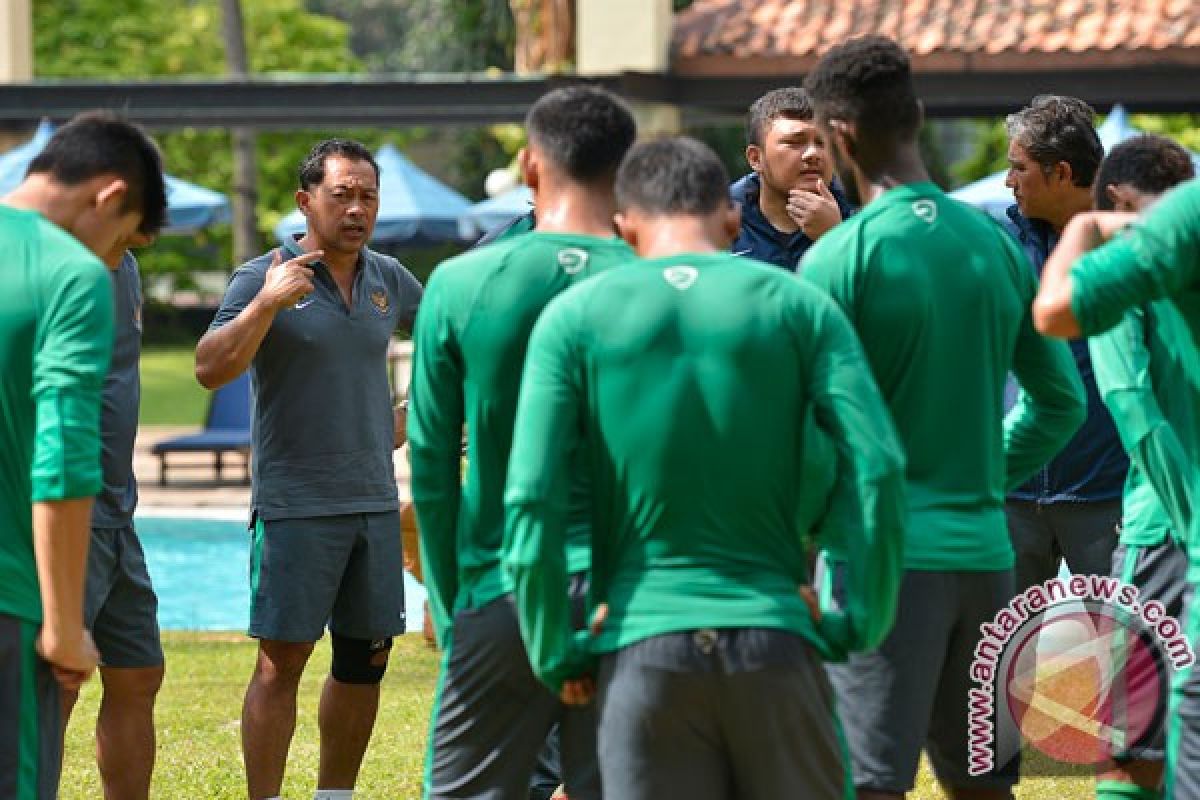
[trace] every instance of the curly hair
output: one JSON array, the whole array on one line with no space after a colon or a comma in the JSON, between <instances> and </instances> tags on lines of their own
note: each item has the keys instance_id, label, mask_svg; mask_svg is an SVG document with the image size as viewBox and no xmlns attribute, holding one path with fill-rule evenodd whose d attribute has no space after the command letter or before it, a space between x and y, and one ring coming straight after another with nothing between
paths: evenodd
<instances>
[{"instance_id":1,"label":"curly hair","mask_svg":"<svg viewBox=\"0 0 1200 800\"><path fill-rule=\"evenodd\" d=\"M910 60L903 48L895 41L885 36L869 35L852 39L827 51L804 83L818 116L827 119L838 118L854 122L859 127L858 135L866 141L877 140L910 141L914 139L921 121L921 109L913 87Z\"/></svg>"},{"instance_id":2,"label":"curly hair","mask_svg":"<svg viewBox=\"0 0 1200 800\"><path fill-rule=\"evenodd\" d=\"M1106 191L1106 186L1126 184L1145 194L1158 195L1195 176L1195 166L1189 153L1175 141L1159 135L1146 134L1131 138L1115 146L1103 160L1097 173L1093 188L1093 195L1097 208L1110 211L1113 205Z\"/></svg>"}]
</instances>

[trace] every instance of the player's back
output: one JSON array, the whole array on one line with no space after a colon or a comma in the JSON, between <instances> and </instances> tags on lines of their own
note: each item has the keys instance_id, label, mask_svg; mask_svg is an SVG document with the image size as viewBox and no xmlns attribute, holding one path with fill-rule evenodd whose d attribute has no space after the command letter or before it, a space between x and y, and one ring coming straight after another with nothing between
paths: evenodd
<instances>
[{"instance_id":1,"label":"player's back","mask_svg":"<svg viewBox=\"0 0 1200 800\"><path fill-rule=\"evenodd\" d=\"M467 466L458 520L459 564L466 581L486 580L485 596L505 589L498 568L504 528L503 493L521 376L531 329L546 304L561 292L586 278L636 258L623 240L576 234L532 232L506 238L447 262L433 274L424 301L443 318L449 345L461 362L462 404L468 435ZM573 568L586 568L586 547L572 546ZM583 512L575 512L572 522L575 529L587 525ZM574 492L578 506L582 489L576 485Z\"/></svg>"},{"instance_id":2,"label":"player's back","mask_svg":"<svg viewBox=\"0 0 1200 800\"><path fill-rule=\"evenodd\" d=\"M610 621L597 646L602 650L660 632L712 626L791 627L804 616L796 589L806 576L804 533L796 522L803 499L803 422L810 403L808 374L823 318L838 312L827 299L776 268L721 253L646 260L610 273L564 295L552 308L571 318L580 338L588 420L584 424L595 487L597 515L593 575L610 608Z\"/></svg>"},{"instance_id":3,"label":"player's back","mask_svg":"<svg viewBox=\"0 0 1200 800\"><path fill-rule=\"evenodd\" d=\"M802 275L829 291L847 313L858 333L907 453L907 486L910 515L905 566L920 569L1002 569L1013 563L1002 508L1006 477L1003 435L1003 388L1023 321L1027 318L1035 287L1027 263L1000 227L978 212L949 198L931 184L914 184L892 189L822 239L802 265Z\"/></svg>"}]
</instances>

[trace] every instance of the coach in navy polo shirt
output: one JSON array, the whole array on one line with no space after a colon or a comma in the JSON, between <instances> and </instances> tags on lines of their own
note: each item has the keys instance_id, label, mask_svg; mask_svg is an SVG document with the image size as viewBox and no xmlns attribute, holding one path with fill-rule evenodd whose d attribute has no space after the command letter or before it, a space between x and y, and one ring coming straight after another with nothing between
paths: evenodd
<instances>
[{"instance_id":1,"label":"coach in navy polo shirt","mask_svg":"<svg viewBox=\"0 0 1200 800\"><path fill-rule=\"evenodd\" d=\"M321 740L317 798L349 798L373 727L392 635L405 631L400 525L391 451L403 441L402 418L393 412L387 369L388 340L397 328L410 328L422 292L420 284L394 259L367 249L379 206L379 171L369 151L357 142L335 139L317 144L301 167L297 202L307 219L307 234L240 267L233 275L222 305L196 352L196 376L208 389L223 385L250 367L255 396L250 635L259 639L259 655L243 706L242 737L250 798L278 797L295 722L297 687L310 653L329 624L334 662L322 694L319 717Z\"/></svg>"}]
</instances>

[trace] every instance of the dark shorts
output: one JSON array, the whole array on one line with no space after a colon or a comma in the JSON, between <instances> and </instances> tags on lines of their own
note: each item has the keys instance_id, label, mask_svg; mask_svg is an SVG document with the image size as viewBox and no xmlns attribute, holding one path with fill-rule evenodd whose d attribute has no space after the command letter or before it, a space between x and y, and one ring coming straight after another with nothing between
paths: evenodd
<instances>
[{"instance_id":1,"label":"dark shorts","mask_svg":"<svg viewBox=\"0 0 1200 800\"><path fill-rule=\"evenodd\" d=\"M119 528L93 528L91 534L85 600L85 624L91 631L104 666L122 668L160 667L164 660L157 617L158 600L151 583L140 542L132 527Z\"/></svg>"},{"instance_id":2,"label":"dark shorts","mask_svg":"<svg viewBox=\"0 0 1200 800\"><path fill-rule=\"evenodd\" d=\"M1015 554L1014 575L1016 592L1058 576L1060 560L1065 560L1072 574L1108 575L1117 541L1122 510L1121 501L1117 499L1094 502L1039 504L1032 501L1010 500L1005 504L1009 531Z\"/></svg>"},{"instance_id":3,"label":"dark shorts","mask_svg":"<svg viewBox=\"0 0 1200 800\"><path fill-rule=\"evenodd\" d=\"M57 795L60 764L60 706L59 691L48 664L36 655L35 646L38 629L37 624L0 614L0 800L53 800Z\"/></svg>"},{"instance_id":4,"label":"dark shorts","mask_svg":"<svg viewBox=\"0 0 1200 800\"><path fill-rule=\"evenodd\" d=\"M1191 593L1187 578L1187 556L1182 546L1169 537L1162 544L1145 546L1119 544L1113 555L1111 574L1125 584L1136 586L1139 590L1139 601L1143 606L1152 600L1161 603L1169 616L1173 617L1186 627L1186 603ZM1166 731L1163 727L1134 751L1123 756L1143 760L1162 761L1165 757Z\"/></svg>"},{"instance_id":5,"label":"dark shorts","mask_svg":"<svg viewBox=\"0 0 1200 800\"><path fill-rule=\"evenodd\" d=\"M968 692L971 686L970 672L981 624L989 621L1013 596L1013 578L1011 570L988 572L947 572L906 570L899 593L895 625L881 646L875 652L852 654L846 663L828 665L852 760L855 786L862 789L903 794L913 788L921 752L924 747L939 781L945 786L968 788L1004 788L1017 783L1016 763L987 775L971 776L968 770ZM839 568L834 569L834 598L840 597Z\"/></svg>"},{"instance_id":6,"label":"dark shorts","mask_svg":"<svg viewBox=\"0 0 1200 800\"><path fill-rule=\"evenodd\" d=\"M599 757L605 796L625 800L660 800L667 797L694 800L774 800L785 797L812 800L842 800L852 791L831 688L818 656L807 642L790 632L762 629L706 629L651 637L602 657L599 673Z\"/></svg>"},{"instance_id":7,"label":"dark shorts","mask_svg":"<svg viewBox=\"0 0 1200 800\"><path fill-rule=\"evenodd\" d=\"M578 708L564 706L533 674L523 645L511 596L506 595L478 608L456 613L449 644L445 647L431 730L425 797L434 800L512 800L528 797L536 762L551 729L557 724L563 781L572 800L599 800L601 793L596 757L596 720L594 706ZM574 579L572 594L578 603L582 600L583 581Z\"/></svg>"},{"instance_id":8,"label":"dark shorts","mask_svg":"<svg viewBox=\"0 0 1200 800\"><path fill-rule=\"evenodd\" d=\"M326 626L337 635L361 639L383 639L405 632L404 569L399 515L396 511L266 521L256 517L252 530L250 636L262 639L290 642L313 642L320 639Z\"/></svg>"}]
</instances>

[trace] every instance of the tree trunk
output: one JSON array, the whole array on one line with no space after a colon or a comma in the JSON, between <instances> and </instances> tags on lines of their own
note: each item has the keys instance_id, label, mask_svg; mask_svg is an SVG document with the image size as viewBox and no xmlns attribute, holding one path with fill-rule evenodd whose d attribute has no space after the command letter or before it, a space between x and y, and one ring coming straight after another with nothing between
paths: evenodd
<instances>
[{"instance_id":1,"label":"tree trunk","mask_svg":"<svg viewBox=\"0 0 1200 800\"><path fill-rule=\"evenodd\" d=\"M233 251L235 264L243 263L260 254L256 221L257 181L254 130L249 128L235 127L232 131L233 173ZM228 74L236 78L248 78L250 74L244 29L244 24L240 0L222 0L222 29Z\"/></svg>"},{"instance_id":2,"label":"tree trunk","mask_svg":"<svg viewBox=\"0 0 1200 800\"><path fill-rule=\"evenodd\" d=\"M516 28L515 69L517 73L559 72L574 64L575 56L575 0L509 0Z\"/></svg>"}]
</instances>

